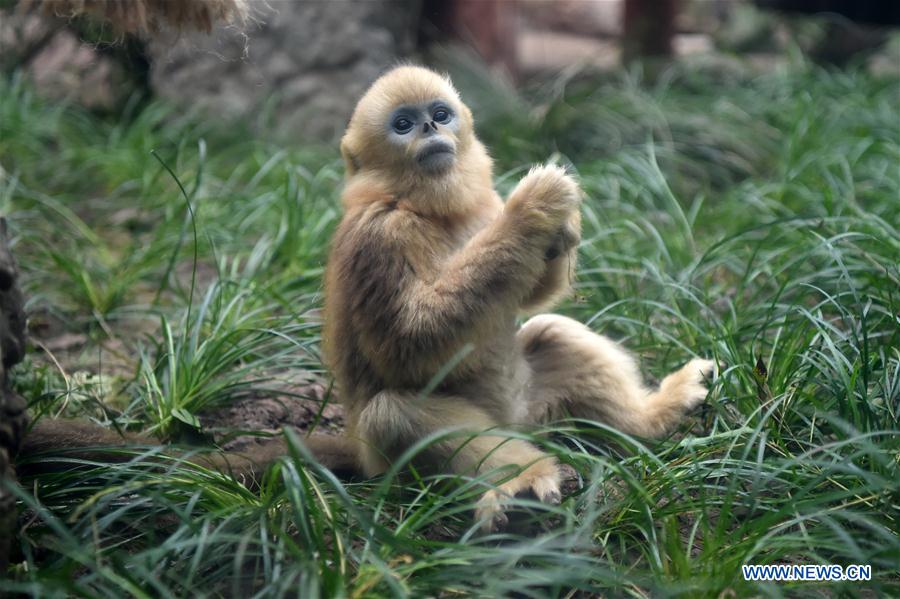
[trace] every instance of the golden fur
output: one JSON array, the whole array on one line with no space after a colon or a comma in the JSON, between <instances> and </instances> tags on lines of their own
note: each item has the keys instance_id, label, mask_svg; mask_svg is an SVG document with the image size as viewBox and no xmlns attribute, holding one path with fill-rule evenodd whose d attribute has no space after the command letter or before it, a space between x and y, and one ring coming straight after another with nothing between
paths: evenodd
<instances>
[{"instance_id":1,"label":"golden fur","mask_svg":"<svg viewBox=\"0 0 900 599\"><path fill-rule=\"evenodd\" d=\"M203 31L209 33L216 22L243 24L251 11L250 0L28 0L22 4L25 9L35 5L39 5L44 13L69 18L84 15L109 22L117 32L151 35L166 29Z\"/></svg>"},{"instance_id":2,"label":"golden fur","mask_svg":"<svg viewBox=\"0 0 900 599\"><path fill-rule=\"evenodd\" d=\"M499 426L531 425L571 415L604 421L628 433L651 436L663 433L706 396L702 375L712 369L712 362L697 359L664 380L659 390L650 391L643 385L634 360L618 345L568 318L540 314L518 329L515 318L522 313L550 305L566 292L580 234L579 207L582 195L577 183L558 166L536 167L522 179L504 204L493 188L491 159L473 132L472 116L447 78L421 67L401 66L378 79L358 103L341 144L348 176L342 200L345 214L335 234L326 273L324 351L347 412L349 434L360 442L360 460L367 475L382 473L399 454L426 435L448 429L479 432ZM490 473L511 465L521 472L485 494L476 514L487 530L504 525L503 498L530 490L541 501L559 501L559 474L555 460L523 440L482 434L464 442L443 442L432 447L424 458L432 465L467 474ZM402 147L388 139L386 125L394 108L437 99L447 102L459 117L459 128L439 131L456 150L452 169L439 175L424 175L413 160L422 145L416 140ZM467 347L471 348L426 399L418 396L438 371Z\"/></svg>"}]
</instances>

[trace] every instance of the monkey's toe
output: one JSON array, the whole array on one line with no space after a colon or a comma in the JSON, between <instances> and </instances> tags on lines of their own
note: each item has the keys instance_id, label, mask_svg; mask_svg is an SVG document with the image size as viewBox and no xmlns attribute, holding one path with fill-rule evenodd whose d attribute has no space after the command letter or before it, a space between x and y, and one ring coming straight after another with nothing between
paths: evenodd
<instances>
[{"instance_id":1,"label":"monkey's toe","mask_svg":"<svg viewBox=\"0 0 900 599\"><path fill-rule=\"evenodd\" d=\"M475 517L483 533L498 532L507 529L510 525L510 519L506 512L509 507L510 498L514 497L523 498L530 497L548 505L558 505L561 501L561 495L558 469L554 463L546 462L533 466L539 472L527 471L500 486L485 493L477 503L475 511ZM515 528L522 528L521 518L517 518Z\"/></svg>"},{"instance_id":2,"label":"monkey's toe","mask_svg":"<svg viewBox=\"0 0 900 599\"><path fill-rule=\"evenodd\" d=\"M560 505L562 497L560 490L554 490L550 492L544 497L540 499L542 502L551 505Z\"/></svg>"},{"instance_id":3,"label":"monkey's toe","mask_svg":"<svg viewBox=\"0 0 900 599\"><path fill-rule=\"evenodd\" d=\"M681 371L684 373L683 385L683 393L685 408L691 409L702 403L706 398L708 394L707 381L714 379L717 372L718 366L715 361L706 359L693 359L684 366Z\"/></svg>"},{"instance_id":4,"label":"monkey's toe","mask_svg":"<svg viewBox=\"0 0 900 599\"><path fill-rule=\"evenodd\" d=\"M508 526L509 520L504 508L500 493L494 490L485 493L477 503L475 511L475 518L482 532L487 534L502 531Z\"/></svg>"},{"instance_id":5,"label":"monkey's toe","mask_svg":"<svg viewBox=\"0 0 900 599\"><path fill-rule=\"evenodd\" d=\"M504 511L499 511L492 516L490 528L490 532L500 532L504 530L508 527L509 523L509 519L507 515Z\"/></svg>"},{"instance_id":6,"label":"monkey's toe","mask_svg":"<svg viewBox=\"0 0 900 599\"><path fill-rule=\"evenodd\" d=\"M725 363L720 360L699 359L695 361L700 363L700 369L704 378L708 380L714 380L718 378L721 372L725 367Z\"/></svg>"},{"instance_id":7,"label":"monkey's toe","mask_svg":"<svg viewBox=\"0 0 900 599\"><path fill-rule=\"evenodd\" d=\"M521 491L527 492L529 491L541 502L553 505L559 504L561 500L561 495L559 487L559 474L554 470L553 474L535 477L526 488Z\"/></svg>"}]
</instances>

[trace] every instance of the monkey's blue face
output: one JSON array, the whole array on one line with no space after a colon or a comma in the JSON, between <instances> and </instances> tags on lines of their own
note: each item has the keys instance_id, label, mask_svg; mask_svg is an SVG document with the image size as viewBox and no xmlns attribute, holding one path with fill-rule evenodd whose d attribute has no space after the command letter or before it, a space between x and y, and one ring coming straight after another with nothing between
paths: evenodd
<instances>
[{"instance_id":1,"label":"monkey's blue face","mask_svg":"<svg viewBox=\"0 0 900 599\"><path fill-rule=\"evenodd\" d=\"M387 136L391 143L404 149L407 155L411 157L416 167L430 175L438 175L448 172L454 163L456 154L456 134L459 128L458 118L450 103L440 99L424 103L400 106L391 113L387 125Z\"/></svg>"}]
</instances>

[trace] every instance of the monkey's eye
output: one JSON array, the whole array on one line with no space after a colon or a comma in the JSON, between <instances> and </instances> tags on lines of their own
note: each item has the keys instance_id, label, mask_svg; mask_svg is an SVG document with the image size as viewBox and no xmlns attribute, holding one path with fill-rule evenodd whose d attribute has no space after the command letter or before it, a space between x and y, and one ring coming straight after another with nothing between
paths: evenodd
<instances>
[{"instance_id":1,"label":"monkey's eye","mask_svg":"<svg viewBox=\"0 0 900 599\"><path fill-rule=\"evenodd\" d=\"M413 128L414 124L409 118L403 117L399 117L393 121L392 126L395 131L399 134L404 134L408 132Z\"/></svg>"},{"instance_id":2,"label":"monkey's eye","mask_svg":"<svg viewBox=\"0 0 900 599\"><path fill-rule=\"evenodd\" d=\"M447 123L450 119L450 113L447 109L439 108L433 114L433 119L434 121L442 124Z\"/></svg>"}]
</instances>

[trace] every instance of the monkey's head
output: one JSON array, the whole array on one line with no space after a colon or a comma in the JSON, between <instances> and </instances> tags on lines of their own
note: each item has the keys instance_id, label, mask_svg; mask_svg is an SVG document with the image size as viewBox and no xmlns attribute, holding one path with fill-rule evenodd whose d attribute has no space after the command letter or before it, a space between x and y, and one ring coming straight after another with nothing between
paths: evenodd
<instances>
[{"instance_id":1,"label":"monkey's head","mask_svg":"<svg viewBox=\"0 0 900 599\"><path fill-rule=\"evenodd\" d=\"M368 170L382 171L392 175L401 174L405 177L436 178L446 176L464 163L467 152L475 142L471 112L461 101L450 80L422 67L402 66L393 69L378 79L358 102L341 144L341 150L349 176Z\"/></svg>"}]
</instances>

